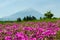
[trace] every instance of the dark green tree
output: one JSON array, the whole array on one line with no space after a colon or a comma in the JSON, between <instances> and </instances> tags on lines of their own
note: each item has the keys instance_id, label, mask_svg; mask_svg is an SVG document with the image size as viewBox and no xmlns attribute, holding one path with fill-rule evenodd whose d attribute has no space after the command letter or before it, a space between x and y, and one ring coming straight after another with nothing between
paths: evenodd
<instances>
[{"instance_id":1,"label":"dark green tree","mask_svg":"<svg viewBox=\"0 0 60 40\"><path fill-rule=\"evenodd\" d=\"M53 19L58 19L55 17L53 17Z\"/></svg>"},{"instance_id":2,"label":"dark green tree","mask_svg":"<svg viewBox=\"0 0 60 40\"><path fill-rule=\"evenodd\" d=\"M32 19L32 17L30 16L28 16L28 20L31 21Z\"/></svg>"},{"instance_id":3,"label":"dark green tree","mask_svg":"<svg viewBox=\"0 0 60 40\"><path fill-rule=\"evenodd\" d=\"M26 21L26 17L25 18L24 16L23 21Z\"/></svg>"},{"instance_id":4,"label":"dark green tree","mask_svg":"<svg viewBox=\"0 0 60 40\"><path fill-rule=\"evenodd\" d=\"M29 20L29 16L27 16L26 19L27 22Z\"/></svg>"},{"instance_id":5,"label":"dark green tree","mask_svg":"<svg viewBox=\"0 0 60 40\"><path fill-rule=\"evenodd\" d=\"M29 21L36 20L36 17L32 16L27 16L23 18L23 21Z\"/></svg>"},{"instance_id":6,"label":"dark green tree","mask_svg":"<svg viewBox=\"0 0 60 40\"><path fill-rule=\"evenodd\" d=\"M20 22L21 22L21 18L17 18L17 21Z\"/></svg>"},{"instance_id":7,"label":"dark green tree","mask_svg":"<svg viewBox=\"0 0 60 40\"><path fill-rule=\"evenodd\" d=\"M27 16L23 18L23 21L28 21L29 20L29 16Z\"/></svg>"},{"instance_id":8,"label":"dark green tree","mask_svg":"<svg viewBox=\"0 0 60 40\"><path fill-rule=\"evenodd\" d=\"M53 13L52 15L51 11L49 11L43 15L47 18L52 18L53 17Z\"/></svg>"},{"instance_id":9,"label":"dark green tree","mask_svg":"<svg viewBox=\"0 0 60 40\"><path fill-rule=\"evenodd\" d=\"M32 18L31 16L32 20L36 20L36 17L32 16Z\"/></svg>"},{"instance_id":10,"label":"dark green tree","mask_svg":"<svg viewBox=\"0 0 60 40\"><path fill-rule=\"evenodd\" d=\"M40 17L40 21L42 18L43 17Z\"/></svg>"}]
</instances>

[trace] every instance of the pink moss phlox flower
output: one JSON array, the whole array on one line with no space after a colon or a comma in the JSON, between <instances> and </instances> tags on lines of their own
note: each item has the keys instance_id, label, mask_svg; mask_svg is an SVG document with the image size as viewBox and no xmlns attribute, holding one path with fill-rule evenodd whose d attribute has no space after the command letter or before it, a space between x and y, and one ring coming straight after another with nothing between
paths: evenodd
<instances>
[{"instance_id":1,"label":"pink moss phlox flower","mask_svg":"<svg viewBox=\"0 0 60 40\"><path fill-rule=\"evenodd\" d=\"M38 28L39 31L43 32L45 30L42 28Z\"/></svg>"},{"instance_id":2,"label":"pink moss phlox flower","mask_svg":"<svg viewBox=\"0 0 60 40\"><path fill-rule=\"evenodd\" d=\"M12 35L14 33L10 31L7 31L6 34L8 35Z\"/></svg>"},{"instance_id":3,"label":"pink moss phlox flower","mask_svg":"<svg viewBox=\"0 0 60 40\"><path fill-rule=\"evenodd\" d=\"M4 30L0 30L0 33L4 32L2 31Z\"/></svg>"},{"instance_id":4,"label":"pink moss phlox flower","mask_svg":"<svg viewBox=\"0 0 60 40\"><path fill-rule=\"evenodd\" d=\"M44 35L49 37L51 34L52 36L56 35L56 32L52 30L46 30L46 31L42 33Z\"/></svg>"},{"instance_id":5,"label":"pink moss phlox flower","mask_svg":"<svg viewBox=\"0 0 60 40\"><path fill-rule=\"evenodd\" d=\"M38 40L36 38L32 38L29 40Z\"/></svg>"},{"instance_id":6,"label":"pink moss phlox flower","mask_svg":"<svg viewBox=\"0 0 60 40\"><path fill-rule=\"evenodd\" d=\"M32 27L24 27L23 30L32 31Z\"/></svg>"},{"instance_id":7,"label":"pink moss phlox flower","mask_svg":"<svg viewBox=\"0 0 60 40\"><path fill-rule=\"evenodd\" d=\"M16 35L17 38L23 40L28 40L27 36L22 32L17 32Z\"/></svg>"},{"instance_id":8,"label":"pink moss phlox flower","mask_svg":"<svg viewBox=\"0 0 60 40\"><path fill-rule=\"evenodd\" d=\"M6 35L5 40L12 40L11 36L7 36Z\"/></svg>"}]
</instances>

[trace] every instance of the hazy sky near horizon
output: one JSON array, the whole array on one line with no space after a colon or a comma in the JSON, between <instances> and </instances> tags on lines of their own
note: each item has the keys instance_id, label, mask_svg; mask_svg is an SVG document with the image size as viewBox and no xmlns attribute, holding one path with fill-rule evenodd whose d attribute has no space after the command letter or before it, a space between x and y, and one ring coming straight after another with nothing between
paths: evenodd
<instances>
[{"instance_id":1,"label":"hazy sky near horizon","mask_svg":"<svg viewBox=\"0 0 60 40\"><path fill-rule=\"evenodd\" d=\"M52 12L53 14L54 12L55 17L60 17L60 0L0 0L0 18L3 17L11 15L17 12L22 11L22 10L31 8L36 10L42 13L43 14L47 11L51 10Z\"/></svg>"}]
</instances>

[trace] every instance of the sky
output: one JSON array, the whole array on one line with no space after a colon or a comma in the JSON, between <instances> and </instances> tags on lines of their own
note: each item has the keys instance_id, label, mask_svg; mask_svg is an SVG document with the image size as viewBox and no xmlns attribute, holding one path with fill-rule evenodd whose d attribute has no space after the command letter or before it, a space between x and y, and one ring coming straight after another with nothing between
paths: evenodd
<instances>
[{"instance_id":1,"label":"sky","mask_svg":"<svg viewBox=\"0 0 60 40\"><path fill-rule=\"evenodd\" d=\"M60 17L60 0L0 0L0 18L11 15L17 12L22 11L22 10L31 8L36 10L43 14L47 12L47 11L51 11L55 16L56 17Z\"/></svg>"}]
</instances>

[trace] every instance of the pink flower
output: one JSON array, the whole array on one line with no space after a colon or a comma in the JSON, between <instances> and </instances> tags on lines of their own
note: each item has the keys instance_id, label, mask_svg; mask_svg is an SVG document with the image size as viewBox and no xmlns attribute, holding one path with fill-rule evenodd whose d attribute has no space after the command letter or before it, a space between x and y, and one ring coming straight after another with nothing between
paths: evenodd
<instances>
[{"instance_id":1,"label":"pink flower","mask_svg":"<svg viewBox=\"0 0 60 40\"><path fill-rule=\"evenodd\" d=\"M0 33L4 32L2 31L4 30L0 30Z\"/></svg>"},{"instance_id":2,"label":"pink flower","mask_svg":"<svg viewBox=\"0 0 60 40\"><path fill-rule=\"evenodd\" d=\"M24 27L23 30L32 31L32 27Z\"/></svg>"},{"instance_id":3,"label":"pink flower","mask_svg":"<svg viewBox=\"0 0 60 40\"><path fill-rule=\"evenodd\" d=\"M5 40L12 40L11 36L7 36L6 35Z\"/></svg>"},{"instance_id":4,"label":"pink flower","mask_svg":"<svg viewBox=\"0 0 60 40\"><path fill-rule=\"evenodd\" d=\"M6 33L7 35L11 35L14 34L10 31L7 31Z\"/></svg>"},{"instance_id":5,"label":"pink flower","mask_svg":"<svg viewBox=\"0 0 60 40\"><path fill-rule=\"evenodd\" d=\"M24 32L17 32L16 35L17 39L20 40L28 40L27 36L22 33Z\"/></svg>"},{"instance_id":6,"label":"pink flower","mask_svg":"<svg viewBox=\"0 0 60 40\"><path fill-rule=\"evenodd\" d=\"M31 40L38 40L36 38L32 38Z\"/></svg>"}]
</instances>

